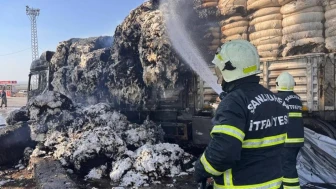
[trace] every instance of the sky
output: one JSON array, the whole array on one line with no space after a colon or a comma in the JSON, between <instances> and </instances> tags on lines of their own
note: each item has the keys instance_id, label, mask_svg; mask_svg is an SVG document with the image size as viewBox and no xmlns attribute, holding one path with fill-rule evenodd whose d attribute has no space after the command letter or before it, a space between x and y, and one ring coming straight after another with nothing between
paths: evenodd
<instances>
[{"instance_id":1,"label":"sky","mask_svg":"<svg viewBox=\"0 0 336 189\"><path fill-rule=\"evenodd\" d=\"M40 14L37 20L39 55L46 50L56 51L55 50L59 42L67 40L71 38L82 38L106 35L113 36L115 29L133 9L139 6L145 0L0 0L0 80L15 80L20 82L24 82L28 81L29 68L32 60L31 49L31 26L30 21L26 13L26 6L40 9Z\"/></svg>"}]
</instances>

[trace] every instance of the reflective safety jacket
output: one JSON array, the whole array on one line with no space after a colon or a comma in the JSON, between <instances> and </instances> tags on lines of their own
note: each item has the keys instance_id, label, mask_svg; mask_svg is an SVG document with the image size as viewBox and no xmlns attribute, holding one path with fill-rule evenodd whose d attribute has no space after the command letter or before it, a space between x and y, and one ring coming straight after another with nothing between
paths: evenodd
<instances>
[{"instance_id":1,"label":"reflective safety jacket","mask_svg":"<svg viewBox=\"0 0 336 189\"><path fill-rule=\"evenodd\" d=\"M289 124L287 130L287 137L285 142L285 146L288 147L302 147L304 144L304 127L302 115L302 103L300 97L293 92L291 91L280 91L277 95L283 99L287 105L287 109L289 110Z\"/></svg>"},{"instance_id":2,"label":"reflective safety jacket","mask_svg":"<svg viewBox=\"0 0 336 189\"><path fill-rule=\"evenodd\" d=\"M213 119L214 126L211 132L212 139L204 153L195 165L195 175L202 175L202 178L213 177L215 181L214 188L233 189L261 189L280 188L282 180L281 152L283 148L286 136L286 127L288 123L288 112L281 98L277 96L259 84L259 77L251 76L231 83L232 87L225 98L221 102Z\"/></svg>"}]
</instances>

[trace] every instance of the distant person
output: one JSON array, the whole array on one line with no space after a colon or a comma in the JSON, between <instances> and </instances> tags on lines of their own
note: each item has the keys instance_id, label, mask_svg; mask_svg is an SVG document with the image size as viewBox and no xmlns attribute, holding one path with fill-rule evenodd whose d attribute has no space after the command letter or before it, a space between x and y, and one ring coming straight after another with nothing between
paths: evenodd
<instances>
[{"instance_id":1,"label":"distant person","mask_svg":"<svg viewBox=\"0 0 336 189\"><path fill-rule=\"evenodd\" d=\"M6 91L3 89L1 93L1 109L4 104L6 108L7 106L7 100Z\"/></svg>"},{"instance_id":2,"label":"distant person","mask_svg":"<svg viewBox=\"0 0 336 189\"><path fill-rule=\"evenodd\" d=\"M216 111L213 121L213 127L211 133L212 138L201 158L196 162L194 178L199 183L211 182L211 176L214 180L214 189L277 189L281 187L282 181L282 172L281 155L286 137L286 130L288 119L288 111L281 98L276 96L269 90L259 84L260 77L256 76L260 73L260 59L256 48L249 42L245 40L233 40L224 44L218 51L213 62L217 68L216 75L222 79L222 89L226 94L221 96L222 99Z\"/></svg>"},{"instance_id":3,"label":"distant person","mask_svg":"<svg viewBox=\"0 0 336 189\"><path fill-rule=\"evenodd\" d=\"M302 103L300 98L297 94L293 92L295 84L293 76L287 72L282 72L278 77L276 81L276 87L278 91L278 96L282 98L285 103L286 103L289 110L289 124L287 130L287 136L285 142L285 146L284 150L282 154L283 174L283 184L284 188L300 188L300 185L297 170L296 168L297 156L301 148L304 144L304 127L302 115Z\"/></svg>"}]
</instances>

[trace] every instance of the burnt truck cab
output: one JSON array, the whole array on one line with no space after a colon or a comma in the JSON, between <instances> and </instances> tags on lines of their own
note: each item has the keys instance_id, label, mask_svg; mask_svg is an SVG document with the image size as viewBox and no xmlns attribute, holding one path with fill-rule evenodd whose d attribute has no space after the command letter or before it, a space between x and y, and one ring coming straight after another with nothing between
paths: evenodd
<instances>
[{"instance_id":1,"label":"burnt truck cab","mask_svg":"<svg viewBox=\"0 0 336 189\"><path fill-rule=\"evenodd\" d=\"M30 68L29 78L28 85L28 100L37 95L41 94L49 89L50 87L49 80L50 82L50 61L52 57L54 53L55 52L47 51L43 53L42 54L39 59L33 61Z\"/></svg>"}]
</instances>

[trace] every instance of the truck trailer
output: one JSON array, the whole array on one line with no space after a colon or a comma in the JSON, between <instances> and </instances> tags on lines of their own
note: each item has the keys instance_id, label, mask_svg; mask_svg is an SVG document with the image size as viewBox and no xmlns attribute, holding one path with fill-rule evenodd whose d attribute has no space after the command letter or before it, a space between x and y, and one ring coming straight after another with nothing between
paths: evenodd
<instances>
[{"instance_id":1,"label":"truck trailer","mask_svg":"<svg viewBox=\"0 0 336 189\"><path fill-rule=\"evenodd\" d=\"M310 54L298 55L294 56L275 58L261 59L261 65L260 84L276 93L276 79L283 71L287 71L294 77L296 84L294 91L296 93L300 96L303 104L303 113L305 126L318 131L332 138L336 138L336 126L334 121L336 121L336 116L335 112L336 108L336 97L335 82L336 78L335 55L334 53L312 53ZM210 138L209 134L212 127L210 120L210 117L198 116L193 116L193 142L199 144L209 140ZM217 95L208 85L201 80L200 79L197 88L199 101L198 108L206 107L207 104L212 104L216 101Z\"/></svg>"},{"instance_id":2,"label":"truck trailer","mask_svg":"<svg viewBox=\"0 0 336 189\"><path fill-rule=\"evenodd\" d=\"M300 96L303 103L303 112L305 125L310 128L326 135L332 138L336 138L336 128L333 122L336 121L336 91L335 93L336 80L335 53L313 53L311 54L298 55L288 57L261 59L261 65L260 84L274 92L276 92L275 80L281 72L286 71L293 75L296 85L294 91ZM166 134L166 139L170 141L181 142L190 142L195 145L206 145L210 139L210 132L213 126L211 121L219 102L217 93L197 75L193 74L187 81L183 90L169 91L169 98L161 99L154 99L152 103L155 109L135 109L123 106L117 102L113 103L113 106L127 116L130 121L137 122L141 122L148 118L160 124ZM32 63L29 81L29 90L28 95L29 99L44 92L52 89L51 84L51 80L52 73L48 61L38 60ZM215 76L214 65L209 65L209 67ZM146 106L150 106L150 101Z\"/></svg>"}]
</instances>

